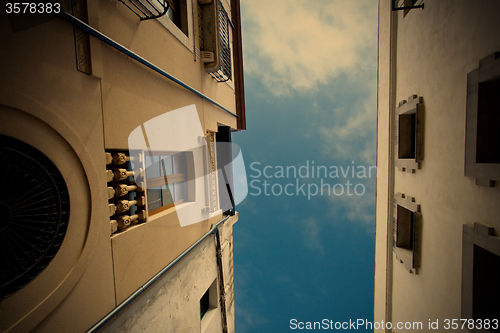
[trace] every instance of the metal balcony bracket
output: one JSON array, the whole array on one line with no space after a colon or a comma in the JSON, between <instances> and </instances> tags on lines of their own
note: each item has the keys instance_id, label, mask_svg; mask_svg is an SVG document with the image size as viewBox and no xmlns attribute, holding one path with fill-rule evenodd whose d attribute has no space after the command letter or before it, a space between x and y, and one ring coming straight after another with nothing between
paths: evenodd
<instances>
[{"instance_id":1,"label":"metal balcony bracket","mask_svg":"<svg viewBox=\"0 0 500 333\"><path fill-rule=\"evenodd\" d=\"M393 11L400 10L407 10L419 8L424 9L424 0L393 0L392 3L392 9Z\"/></svg>"}]
</instances>

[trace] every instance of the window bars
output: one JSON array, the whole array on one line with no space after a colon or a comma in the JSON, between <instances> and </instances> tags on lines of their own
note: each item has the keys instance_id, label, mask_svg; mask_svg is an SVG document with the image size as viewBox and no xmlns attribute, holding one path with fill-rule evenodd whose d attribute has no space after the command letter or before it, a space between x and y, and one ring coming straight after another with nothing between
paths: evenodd
<instances>
[{"instance_id":1,"label":"window bars","mask_svg":"<svg viewBox=\"0 0 500 333\"><path fill-rule=\"evenodd\" d=\"M221 64L219 70L210 74L216 81L220 82L224 82L230 80L232 75L231 71L231 54L229 34L229 25L232 24L225 9L219 0L219 11L218 15L219 21L220 59Z\"/></svg>"},{"instance_id":2,"label":"window bars","mask_svg":"<svg viewBox=\"0 0 500 333\"><path fill-rule=\"evenodd\" d=\"M169 4L170 0L118 0L126 6L139 17L141 21L160 17L166 14L169 9Z\"/></svg>"},{"instance_id":3,"label":"window bars","mask_svg":"<svg viewBox=\"0 0 500 333\"><path fill-rule=\"evenodd\" d=\"M408 10L418 8L424 8L424 0L393 0L392 5L392 9L393 11L398 10Z\"/></svg>"}]
</instances>

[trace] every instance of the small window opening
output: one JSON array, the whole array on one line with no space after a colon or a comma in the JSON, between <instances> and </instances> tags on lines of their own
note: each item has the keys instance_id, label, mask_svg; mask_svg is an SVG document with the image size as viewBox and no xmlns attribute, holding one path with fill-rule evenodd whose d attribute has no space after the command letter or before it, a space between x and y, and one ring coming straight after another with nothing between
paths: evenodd
<instances>
[{"instance_id":1,"label":"small window opening","mask_svg":"<svg viewBox=\"0 0 500 333\"><path fill-rule=\"evenodd\" d=\"M217 279L216 279L201 298L200 301L200 319L203 319L207 313L214 309L218 307L218 298Z\"/></svg>"},{"instance_id":2,"label":"small window opening","mask_svg":"<svg viewBox=\"0 0 500 333\"><path fill-rule=\"evenodd\" d=\"M403 159L415 159L416 149L416 113L410 114L399 114L399 137L398 154L398 158Z\"/></svg>"},{"instance_id":3,"label":"small window opening","mask_svg":"<svg viewBox=\"0 0 500 333\"><path fill-rule=\"evenodd\" d=\"M500 257L489 251L479 246L474 245L473 283L473 306L472 311L473 319L490 320L500 318L500 286L497 281L500 281ZM500 331L500 328L495 329L491 328L492 331Z\"/></svg>"},{"instance_id":4,"label":"small window opening","mask_svg":"<svg viewBox=\"0 0 500 333\"><path fill-rule=\"evenodd\" d=\"M200 301L200 319L203 318L206 313L210 307L209 300L209 290L207 290L205 294L203 296Z\"/></svg>"},{"instance_id":5,"label":"small window opening","mask_svg":"<svg viewBox=\"0 0 500 333\"><path fill-rule=\"evenodd\" d=\"M500 123L500 100L498 97L500 93L500 77L494 80L479 83L478 96L477 137L476 163L500 163L500 133L499 129Z\"/></svg>"},{"instance_id":6,"label":"small window opening","mask_svg":"<svg viewBox=\"0 0 500 333\"><path fill-rule=\"evenodd\" d=\"M397 221L396 244L397 247L404 248L409 250L413 250L413 229L414 213L411 211L397 204Z\"/></svg>"}]
</instances>

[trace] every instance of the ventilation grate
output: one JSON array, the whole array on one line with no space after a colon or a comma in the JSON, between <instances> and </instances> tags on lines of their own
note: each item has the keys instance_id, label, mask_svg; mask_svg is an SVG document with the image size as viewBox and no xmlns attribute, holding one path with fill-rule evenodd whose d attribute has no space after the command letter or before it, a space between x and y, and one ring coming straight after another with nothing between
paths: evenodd
<instances>
[{"instance_id":1,"label":"ventilation grate","mask_svg":"<svg viewBox=\"0 0 500 333\"><path fill-rule=\"evenodd\" d=\"M58 169L44 154L27 144L11 137L0 135L0 172L4 179L0 199L0 299L5 299L28 284L46 268L58 251L63 241L68 226L70 204L68 191L64 180Z\"/></svg>"}]
</instances>

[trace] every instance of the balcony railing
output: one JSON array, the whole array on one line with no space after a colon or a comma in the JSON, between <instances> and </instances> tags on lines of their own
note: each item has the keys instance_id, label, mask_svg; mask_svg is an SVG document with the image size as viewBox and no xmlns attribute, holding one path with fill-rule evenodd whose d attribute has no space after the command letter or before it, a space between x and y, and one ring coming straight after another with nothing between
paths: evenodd
<instances>
[{"instance_id":1,"label":"balcony railing","mask_svg":"<svg viewBox=\"0 0 500 333\"><path fill-rule=\"evenodd\" d=\"M220 53L220 59L221 63L220 68L218 71L210 73L210 74L216 81L220 82L224 82L230 80L232 75L231 64L231 58L230 37L229 26L232 25L227 13L223 6L219 0L219 11L218 15L219 23L219 31Z\"/></svg>"},{"instance_id":2,"label":"balcony railing","mask_svg":"<svg viewBox=\"0 0 500 333\"><path fill-rule=\"evenodd\" d=\"M126 6L139 17L141 21L160 17L166 14L169 8L169 0L118 0Z\"/></svg>"},{"instance_id":3,"label":"balcony railing","mask_svg":"<svg viewBox=\"0 0 500 333\"><path fill-rule=\"evenodd\" d=\"M393 0L392 5L392 10L407 10L419 8L424 8L424 0Z\"/></svg>"}]
</instances>

